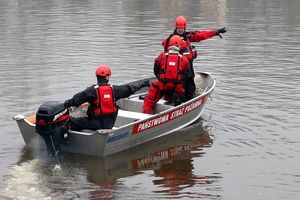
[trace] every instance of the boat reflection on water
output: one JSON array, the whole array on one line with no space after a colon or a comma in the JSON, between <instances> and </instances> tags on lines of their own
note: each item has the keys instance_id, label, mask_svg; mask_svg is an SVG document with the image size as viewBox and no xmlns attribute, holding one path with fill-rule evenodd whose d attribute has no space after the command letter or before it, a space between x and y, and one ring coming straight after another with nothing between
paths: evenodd
<instances>
[{"instance_id":1,"label":"boat reflection on water","mask_svg":"<svg viewBox=\"0 0 300 200\"><path fill-rule=\"evenodd\" d=\"M94 183L100 185L107 182L114 182L119 178L134 175L140 171L152 169L153 170L158 170L165 166L174 164L174 168L176 167L177 161L187 160L191 164L191 158L200 156L205 153L201 151L204 146L209 147L213 142L213 141L208 132L204 130L197 120L197 123L180 131L175 132L172 134L162 137L111 156L108 156L101 159L83 156L71 156L72 162L67 163L77 163L86 166L89 172L89 180Z\"/></svg>"},{"instance_id":2,"label":"boat reflection on water","mask_svg":"<svg viewBox=\"0 0 300 200\"><path fill-rule=\"evenodd\" d=\"M99 198L101 197L110 198L112 194L111 192L119 179L141 173L146 170L153 170L156 177L152 184L159 186L160 190L156 193L162 193L175 194L186 187L190 187L196 183L205 184L209 184L209 177L198 177L193 174L193 158L202 156L206 153L202 148L209 147L213 144L213 140L208 131L203 128L201 119L190 126L184 129L132 148L114 155L101 158L86 156L75 154L66 154L59 156L63 169L79 169L87 172L87 180L100 187L99 189L92 191L90 195ZM29 152L27 155L25 160L31 157Z\"/></svg>"}]
</instances>

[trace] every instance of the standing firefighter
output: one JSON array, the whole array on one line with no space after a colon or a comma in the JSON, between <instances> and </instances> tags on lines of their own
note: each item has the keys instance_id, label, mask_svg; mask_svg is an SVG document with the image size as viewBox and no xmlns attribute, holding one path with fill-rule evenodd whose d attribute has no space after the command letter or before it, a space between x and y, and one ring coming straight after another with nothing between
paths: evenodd
<instances>
[{"instance_id":1,"label":"standing firefighter","mask_svg":"<svg viewBox=\"0 0 300 200\"><path fill-rule=\"evenodd\" d=\"M162 42L163 48L164 46L164 51L167 52L171 37L174 35L178 35L183 38L184 43L183 47L181 51L182 54L187 57L190 63L190 67L193 75L194 76L190 78L185 80L185 101L190 100L194 95L196 87L195 88L194 77L195 75L193 67L193 61L197 56L197 52L195 48L191 43L192 42L200 42L207 39L211 38L214 36L218 35L221 37L220 33L225 33L226 31L225 27L217 30L191 31L186 31L187 23L187 19L183 16L178 16L175 21L175 29L173 33L167 38Z\"/></svg>"}]
</instances>

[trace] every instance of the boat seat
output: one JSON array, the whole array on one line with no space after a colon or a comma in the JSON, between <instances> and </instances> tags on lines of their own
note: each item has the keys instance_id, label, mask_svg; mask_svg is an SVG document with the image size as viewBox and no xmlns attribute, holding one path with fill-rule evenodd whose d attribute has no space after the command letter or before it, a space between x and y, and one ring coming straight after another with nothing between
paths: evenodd
<instances>
[{"instance_id":1,"label":"boat seat","mask_svg":"<svg viewBox=\"0 0 300 200\"><path fill-rule=\"evenodd\" d=\"M151 114L142 113L138 112L130 111L119 109L118 114L118 116L123 117L135 119L144 119L148 118L152 116Z\"/></svg>"},{"instance_id":2,"label":"boat seat","mask_svg":"<svg viewBox=\"0 0 300 200\"><path fill-rule=\"evenodd\" d=\"M135 98L122 99L120 102L120 107L125 110L133 110L134 113L138 113L139 114L141 112L134 112L137 111L142 110L143 105L145 100L139 99L139 97L133 97ZM170 109L174 107L174 105L170 104L163 99L160 99L155 106L153 110L153 113L159 113L166 110ZM140 114L145 114L143 113L142 113Z\"/></svg>"}]
</instances>

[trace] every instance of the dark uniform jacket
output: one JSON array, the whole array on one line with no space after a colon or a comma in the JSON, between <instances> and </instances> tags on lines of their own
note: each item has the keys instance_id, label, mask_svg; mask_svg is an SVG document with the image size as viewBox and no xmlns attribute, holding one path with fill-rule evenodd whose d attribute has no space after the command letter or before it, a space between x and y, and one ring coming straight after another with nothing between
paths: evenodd
<instances>
[{"instance_id":1,"label":"dark uniform jacket","mask_svg":"<svg viewBox=\"0 0 300 200\"><path fill-rule=\"evenodd\" d=\"M88 87L84 90L76 94L70 99L65 101L64 104L65 107L69 107L73 106L77 107L86 102L90 103L87 113L88 117L77 119L75 118L71 119L70 125L72 130L79 131L83 129L93 129L95 130L105 128L103 129L108 129L113 127L117 114L117 113L111 116L105 116L93 117L91 111L93 106L93 102L97 99L97 95L96 90L94 87L96 85L91 85L93 86ZM128 97L135 92L145 86L138 85L122 85L118 86L113 84L113 92L115 100L116 101L119 99ZM102 80L98 80L98 84L99 86L108 84Z\"/></svg>"}]
</instances>

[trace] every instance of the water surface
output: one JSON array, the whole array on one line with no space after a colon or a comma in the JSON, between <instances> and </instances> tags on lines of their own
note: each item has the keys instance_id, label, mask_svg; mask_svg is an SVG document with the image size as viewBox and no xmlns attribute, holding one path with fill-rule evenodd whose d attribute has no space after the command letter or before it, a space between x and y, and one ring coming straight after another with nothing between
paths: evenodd
<instances>
[{"instance_id":1,"label":"water surface","mask_svg":"<svg viewBox=\"0 0 300 200\"><path fill-rule=\"evenodd\" d=\"M107 1L53 1L0 1L0 86L1 133L0 148L0 198L7 199L108 199L148 199L167 198L200 199L298 199L300 194L300 162L299 158L300 140L299 132L300 94L299 44L300 38L300 4L299 0L279 1L236 0L164 1L155 0ZM214 29L226 26L228 31L221 40L217 37L195 44L199 55L195 63L195 70L210 72L217 80L217 85L201 119L192 126L175 134L108 158L94 158L72 155L65 155L61 158L62 170L54 170L55 160L48 159L43 152L33 152L26 149L18 128L11 116L37 109L42 102L49 100L64 100L95 82L94 71L98 65L105 63L113 68L111 82L115 84L123 83L152 75L153 61L162 49L161 41L172 32L174 20L177 15L186 15L188 20L188 30L207 29Z\"/></svg>"}]
</instances>

